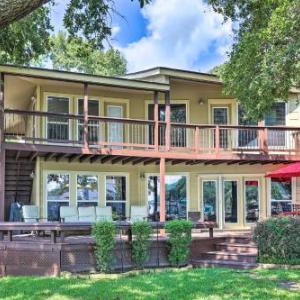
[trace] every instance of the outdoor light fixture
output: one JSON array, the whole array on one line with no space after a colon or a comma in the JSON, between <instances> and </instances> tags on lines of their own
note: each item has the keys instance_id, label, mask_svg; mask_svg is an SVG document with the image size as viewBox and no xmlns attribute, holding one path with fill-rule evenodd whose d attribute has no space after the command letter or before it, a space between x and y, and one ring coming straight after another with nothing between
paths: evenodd
<instances>
[{"instance_id":1,"label":"outdoor light fixture","mask_svg":"<svg viewBox=\"0 0 300 300\"><path fill-rule=\"evenodd\" d=\"M140 173L140 179L145 179L145 173L141 172L143 173Z\"/></svg>"},{"instance_id":2,"label":"outdoor light fixture","mask_svg":"<svg viewBox=\"0 0 300 300\"><path fill-rule=\"evenodd\" d=\"M199 105L203 105L204 103L204 101L201 97L198 102Z\"/></svg>"},{"instance_id":3,"label":"outdoor light fixture","mask_svg":"<svg viewBox=\"0 0 300 300\"><path fill-rule=\"evenodd\" d=\"M33 170L30 175L30 178L33 179L34 179L35 176L35 172Z\"/></svg>"}]
</instances>

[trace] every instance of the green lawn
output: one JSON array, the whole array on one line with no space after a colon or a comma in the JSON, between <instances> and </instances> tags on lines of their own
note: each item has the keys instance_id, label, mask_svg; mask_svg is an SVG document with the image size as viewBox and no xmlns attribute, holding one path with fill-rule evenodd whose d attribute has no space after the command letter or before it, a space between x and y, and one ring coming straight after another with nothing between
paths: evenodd
<instances>
[{"instance_id":1,"label":"green lawn","mask_svg":"<svg viewBox=\"0 0 300 300\"><path fill-rule=\"evenodd\" d=\"M89 277L77 278L13 277L9 277L0 279L0 299L12 300L27 299L25 300L38 299L62 300L77 299L115 299L218 299L300 299L300 280L300 270L267 270L239 271L227 269L202 269L197 269L166 270L160 271L146 271L141 274L133 273L122 275L93 276ZM296 290L290 290L286 286L282 286L283 282L293 282L296 286Z\"/></svg>"}]
</instances>

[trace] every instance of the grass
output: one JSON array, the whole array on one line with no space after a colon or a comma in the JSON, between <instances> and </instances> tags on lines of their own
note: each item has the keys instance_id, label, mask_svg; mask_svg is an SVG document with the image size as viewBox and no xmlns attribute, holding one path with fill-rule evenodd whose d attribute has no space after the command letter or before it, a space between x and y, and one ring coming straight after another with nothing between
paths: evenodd
<instances>
[{"instance_id":1,"label":"grass","mask_svg":"<svg viewBox=\"0 0 300 300\"><path fill-rule=\"evenodd\" d=\"M116 300L131 299L181 299L285 299L300 299L300 290L296 291L292 291L282 286L281 282L294 281L300 288L300 270L262 270L242 271L218 268L212 269L202 269L189 269L150 271L146 271L139 273L132 273L121 275L84 276L79 278L73 277L50 278L42 277L8 277L0 279L0 299L11 300L35 300L40 299L59 300L82 299L86 300L93 299L112 299Z\"/></svg>"}]
</instances>

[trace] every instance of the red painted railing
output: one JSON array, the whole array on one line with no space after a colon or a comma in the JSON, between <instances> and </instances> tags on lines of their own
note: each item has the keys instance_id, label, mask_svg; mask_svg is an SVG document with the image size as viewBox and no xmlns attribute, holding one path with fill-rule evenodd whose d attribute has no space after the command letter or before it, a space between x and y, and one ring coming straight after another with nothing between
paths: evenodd
<instances>
[{"instance_id":1,"label":"red painted railing","mask_svg":"<svg viewBox=\"0 0 300 300\"><path fill-rule=\"evenodd\" d=\"M245 152L270 154L283 153L295 154L300 152L300 128L278 126L274 127L252 126L214 125L171 123L169 138L166 123L144 120L111 118L107 117L89 116L87 125L82 115L77 115L32 111L10 110L6 109L5 114L5 120L4 125L6 142L15 142L49 144L60 144L76 146L82 146L85 134L90 147L107 147L121 149L173 151L195 153L210 153ZM170 140L169 150L167 145Z\"/></svg>"}]
</instances>

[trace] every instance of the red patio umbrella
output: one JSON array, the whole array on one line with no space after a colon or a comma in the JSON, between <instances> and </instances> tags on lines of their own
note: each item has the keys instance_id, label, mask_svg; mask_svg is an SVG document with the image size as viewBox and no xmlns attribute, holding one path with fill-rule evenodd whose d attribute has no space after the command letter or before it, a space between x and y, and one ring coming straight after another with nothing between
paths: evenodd
<instances>
[{"instance_id":1,"label":"red patio umbrella","mask_svg":"<svg viewBox=\"0 0 300 300\"><path fill-rule=\"evenodd\" d=\"M296 177L300 177L300 162L297 162L280 168L271 172L266 173L266 177L275 178L287 178Z\"/></svg>"}]
</instances>

